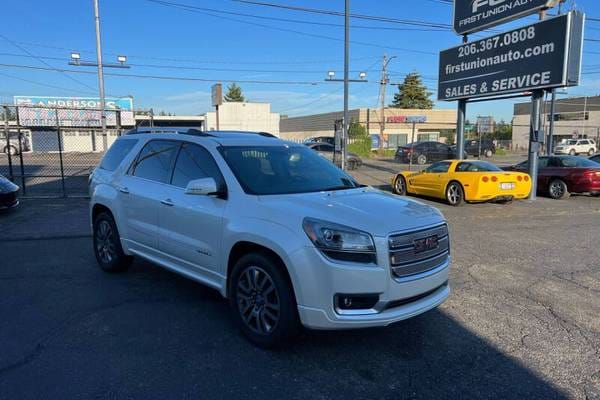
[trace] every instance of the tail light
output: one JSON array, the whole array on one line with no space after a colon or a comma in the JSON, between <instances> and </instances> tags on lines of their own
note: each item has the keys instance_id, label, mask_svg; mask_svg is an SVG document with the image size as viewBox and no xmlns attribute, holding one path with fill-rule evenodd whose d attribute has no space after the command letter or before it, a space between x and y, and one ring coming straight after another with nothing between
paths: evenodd
<instances>
[{"instance_id":1,"label":"tail light","mask_svg":"<svg viewBox=\"0 0 600 400\"><path fill-rule=\"evenodd\" d=\"M584 177L585 177L589 178L593 180L596 178L600 178L600 171L587 171L583 173Z\"/></svg>"},{"instance_id":2,"label":"tail light","mask_svg":"<svg viewBox=\"0 0 600 400\"><path fill-rule=\"evenodd\" d=\"M482 179L483 182L488 182L489 180L490 179L486 176L485 175Z\"/></svg>"},{"instance_id":3,"label":"tail light","mask_svg":"<svg viewBox=\"0 0 600 400\"><path fill-rule=\"evenodd\" d=\"M529 179L529 175L528 177L527 175L523 178L525 182L528 182L530 178Z\"/></svg>"},{"instance_id":4,"label":"tail light","mask_svg":"<svg viewBox=\"0 0 600 400\"><path fill-rule=\"evenodd\" d=\"M492 182L497 182L498 180L499 179L495 176L492 176L491 178Z\"/></svg>"},{"instance_id":5,"label":"tail light","mask_svg":"<svg viewBox=\"0 0 600 400\"><path fill-rule=\"evenodd\" d=\"M518 177L517 175L517 179L520 183L523 179L523 177L519 175Z\"/></svg>"}]
</instances>

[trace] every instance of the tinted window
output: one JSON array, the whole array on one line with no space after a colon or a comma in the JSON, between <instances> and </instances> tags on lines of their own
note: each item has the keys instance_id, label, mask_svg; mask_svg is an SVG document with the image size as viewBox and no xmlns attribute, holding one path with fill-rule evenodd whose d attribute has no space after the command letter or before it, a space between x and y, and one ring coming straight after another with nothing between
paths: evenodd
<instances>
[{"instance_id":1,"label":"tinted window","mask_svg":"<svg viewBox=\"0 0 600 400\"><path fill-rule=\"evenodd\" d=\"M483 161L474 161L472 162L462 162L457 165L456 170L458 172L500 172L503 170L491 163Z\"/></svg>"},{"instance_id":2,"label":"tinted window","mask_svg":"<svg viewBox=\"0 0 600 400\"><path fill-rule=\"evenodd\" d=\"M241 146L221 147L219 150L246 193L258 195L281 194L314 192L355 188L360 186L355 180L326 159L306 147L281 145L282 146Z\"/></svg>"},{"instance_id":3,"label":"tinted window","mask_svg":"<svg viewBox=\"0 0 600 400\"><path fill-rule=\"evenodd\" d=\"M217 186L221 186L224 182L219 169L210 153L205 149L197 145L184 143L181 148L174 169L171 183L176 186L185 188L191 180L200 179L209 177L215 179Z\"/></svg>"},{"instance_id":4,"label":"tinted window","mask_svg":"<svg viewBox=\"0 0 600 400\"><path fill-rule=\"evenodd\" d=\"M433 173L445 173L449 170L450 162L443 161L445 162L438 162L433 164L425 170L428 172Z\"/></svg>"},{"instance_id":5,"label":"tinted window","mask_svg":"<svg viewBox=\"0 0 600 400\"><path fill-rule=\"evenodd\" d=\"M110 171L114 171L120 164L137 142L137 140L129 139L125 140L117 140L109 149L101 161L100 168Z\"/></svg>"},{"instance_id":6,"label":"tinted window","mask_svg":"<svg viewBox=\"0 0 600 400\"><path fill-rule=\"evenodd\" d=\"M147 143L139 154L133 171L133 175L139 177L167 184L170 180L173 165L179 146L179 142L173 141L165 141L155 140Z\"/></svg>"},{"instance_id":7,"label":"tinted window","mask_svg":"<svg viewBox=\"0 0 600 400\"><path fill-rule=\"evenodd\" d=\"M571 156L573 157L564 157L556 158L557 166L560 167L573 168L573 167L577 168L581 168L588 167L596 168L599 166L594 161L581 157Z\"/></svg>"}]
</instances>

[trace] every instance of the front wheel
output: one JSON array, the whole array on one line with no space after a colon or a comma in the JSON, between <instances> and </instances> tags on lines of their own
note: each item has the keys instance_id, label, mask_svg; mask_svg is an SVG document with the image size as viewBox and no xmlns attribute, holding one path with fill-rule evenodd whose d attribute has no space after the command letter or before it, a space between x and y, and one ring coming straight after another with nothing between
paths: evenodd
<instances>
[{"instance_id":1,"label":"front wheel","mask_svg":"<svg viewBox=\"0 0 600 400\"><path fill-rule=\"evenodd\" d=\"M452 182L447 186L446 193L446 198L448 203L453 206L459 206L463 204L464 200L464 191L461 185L457 182Z\"/></svg>"},{"instance_id":2,"label":"front wheel","mask_svg":"<svg viewBox=\"0 0 600 400\"><path fill-rule=\"evenodd\" d=\"M400 195L406 195L407 193L407 187L406 180L402 175L398 175L394 181L393 190L394 193Z\"/></svg>"},{"instance_id":3,"label":"front wheel","mask_svg":"<svg viewBox=\"0 0 600 400\"><path fill-rule=\"evenodd\" d=\"M5 154L9 155L14 156L18 154L18 151L16 147L11 145L12 146L6 146L4 150Z\"/></svg>"},{"instance_id":4,"label":"front wheel","mask_svg":"<svg viewBox=\"0 0 600 400\"><path fill-rule=\"evenodd\" d=\"M548 192L550 197L557 200L563 199L569 196L568 188L566 184L563 180L559 179L554 179L556 180L551 181L548 188Z\"/></svg>"},{"instance_id":5,"label":"front wheel","mask_svg":"<svg viewBox=\"0 0 600 400\"><path fill-rule=\"evenodd\" d=\"M423 165L426 164L427 160L427 157L423 154L422 154L417 157L417 162L419 165Z\"/></svg>"},{"instance_id":6,"label":"front wheel","mask_svg":"<svg viewBox=\"0 0 600 400\"><path fill-rule=\"evenodd\" d=\"M485 157L489 158L493 156L493 151L489 149L484 151L486 152L484 153Z\"/></svg>"},{"instance_id":7,"label":"front wheel","mask_svg":"<svg viewBox=\"0 0 600 400\"><path fill-rule=\"evenodd\" d=\"M569 151L569 155L574 156L577 154L575 150L576 149L572 149Z\"/></svg>"},{"instance_id":8,"label":"front wheel","mask_svg":"<svg viewBox=\"0 0 600 400\"><path fill-rule=\"evenodd\" d=\"M588 152L589 157L590 156L593 156L595 153L595 149L591 148Z\"/></svg>"},{"instance_id":9,"label":"front wheel","mask_svg":"<svg viewBox=\"0 0 600 400\"><path fill-rule=\"evenodd\" d=\"M113 218L109 213L103 212L95 218L93 226L93 235L94 253L100 267L107 272L119 272L123 271L129 267L133 258L125 254L122 248L118 231Z\"/></svg>"},{"instance_id":10,"label":"front wheel","mask_svg":"<svg viewBox=\"0 0 600 400\"><path fill-rule=\"evenodd\" d=\"M269 348L281 345L292 338L297 332L299 325L299 320L295 298L293 290L281 267L272 258L259 253L251 253L240 258L234 267L231 277L229 298L234 318L244 334L249 340L260 347Z\"/></svg>"}]
</instances>

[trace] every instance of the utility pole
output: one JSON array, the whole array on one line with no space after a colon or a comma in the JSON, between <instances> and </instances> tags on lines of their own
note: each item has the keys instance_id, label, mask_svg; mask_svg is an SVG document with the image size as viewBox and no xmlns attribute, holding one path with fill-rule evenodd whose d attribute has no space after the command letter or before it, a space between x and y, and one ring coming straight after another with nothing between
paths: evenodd
<instances>
[{"instance_id":1,"label":"utility pole","mask_svg":"<svg viewBox=\"0 0 600 400\"><path fill-rule=\"evenodd\" d=\"M380 94L379 92L380 100L380 124L379 147L380 149L384 149L385 120L385 106L386 88L389 81L389 77L387 73L387 67L389 63L392 59L396 58L396 56L393 56L388 59L387 54L383 54L382 69L380 84Z\"/></svg>"},{"instance_id":2,"label":"utility pole","mask_svg":"<svg viewBox=\"0 0 600 400\"><path fill-rule=\"evenodd\" d=\"M343 122L342 155L341 166L342 170L345 170L346 164L348 139L349 121L349 48L350 10L350 0L345 0L345 20L344 25L345 29L344 44L344 111Z\"/></svg>"},{"instance_id":3,"label":"utility pole","mask_svg":"<svg viewBox=\"0 0 600 400\"><path fill-rule=\"evenodd\" d=\"M104 151L107 151L108 143L107 132L105 95L104 78L102 60L101 35L100 28L99 5L97 0L93 0L96 40L97 65L99 90L101 113L101 121L103 141L103 147Z\"/></svg>"}]
</instances>

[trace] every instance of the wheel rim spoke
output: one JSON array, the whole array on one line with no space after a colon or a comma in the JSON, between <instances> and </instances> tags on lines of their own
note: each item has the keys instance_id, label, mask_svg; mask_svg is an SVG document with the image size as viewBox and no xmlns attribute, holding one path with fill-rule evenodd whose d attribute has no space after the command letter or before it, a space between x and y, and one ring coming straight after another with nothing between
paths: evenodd
<instances>
[{"instance_id":1,"label":"wheel rim spoke","mask_svg":"<svg viewBox=\"0 0 600 400\"><path fill-rule=\"evenodd\" d=\"M276 287L270 275L263 269L257 266L250 266L241 274L236 287L236 296L238 308L243 322L251 331L260 335L269 335L277 326L280 315L280 302Z\"/></svg>"}]
</instances>

